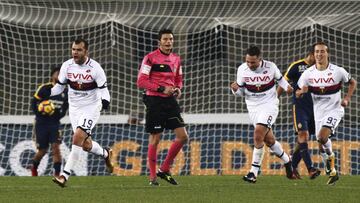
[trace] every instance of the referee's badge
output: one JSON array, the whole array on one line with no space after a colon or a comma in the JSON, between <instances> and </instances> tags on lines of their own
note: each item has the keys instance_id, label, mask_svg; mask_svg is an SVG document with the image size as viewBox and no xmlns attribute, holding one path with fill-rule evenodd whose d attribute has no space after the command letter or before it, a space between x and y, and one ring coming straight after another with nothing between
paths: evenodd
<instances>
[{"instance_id":1,"label":"referee's badge","mask_svg":"<svg viewBox=\"0 0 360 203\"><path fill-rule=\"evenodd\" d=\"M297 127L298 125L298 129L301 129L302 128L302 124L300 123L298 123Z\"/></svg>"}]
</instances>

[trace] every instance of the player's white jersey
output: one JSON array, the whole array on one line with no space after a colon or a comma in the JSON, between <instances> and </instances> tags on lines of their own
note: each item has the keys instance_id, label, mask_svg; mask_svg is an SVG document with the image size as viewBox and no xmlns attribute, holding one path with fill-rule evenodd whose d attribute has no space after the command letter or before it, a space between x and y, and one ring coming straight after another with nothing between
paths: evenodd
<instances>
[{"instance_id":1,"label":"player's white jersey","mask_svg":"<svg viewBox=\"0 0 360 203\"><path fill-rule=\"evenodd\" d=\"M330 63L326 69L321 71L317 69L315 65L312 66L303 73L300 78L297 85L301 88L304 86L308 86L309 90L311 93L314 105L314 112L315 120L322 120L323 116L331 112L338 112L340 116L344 114L344 109L341 105L341 94L342 82L347 83L351 78L350 74L343 68Z\"/></svg>"},{"instance_id":2,"label":"player's white jersey","mask_svg":"<svg viewBox=\"0 0 360 203\"><path fill-rule=\"evenodd\" d=\"M98 62L88 57L86 62L81 65L75 63L73 59L69 59L63 63L60 71L58 79L60 84L68 84L69 92L68 90L69 106L82 106L97 103L101 104L101 93L99 88L106 88L106 77L104 71Z\"/></svg>"},{"instance_id":3,"label":"player's white jersey","mask_svg":"<svg viewBox=\"0 0 360 203\"><path fill-rule=\"evenodd\" d=\"M260 65L257 69L253 71L248 67L247 63L244 63L238 67L237 76L237 83L240 87L244 89L245 99L247 106L248 112L253 112L261 110L278 111L278 107L279 101L277 97L276 89L275 84L275 80L281 80L282 76L277 66L273 62L262 60Z\"/></svg>"}]
</instances>

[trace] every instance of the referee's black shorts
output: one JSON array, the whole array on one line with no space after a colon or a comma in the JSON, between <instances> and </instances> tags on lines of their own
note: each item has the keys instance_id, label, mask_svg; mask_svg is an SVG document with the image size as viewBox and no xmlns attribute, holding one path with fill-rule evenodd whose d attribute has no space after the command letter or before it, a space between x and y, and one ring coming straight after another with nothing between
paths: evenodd
<instances>
[{"instance_id":1,"label":"referee's black shorts","mask_svg":"<svg viewBox=\"0 0 360 203\"><path fill-rule=\"evenodd\" d=\"M164 129L169 129L173 130L180 127L185 127L185 124L180 114L181 110L179 105L175 98L176 97L171 97L149 96L144 96L144 103L146 107L146 132L151 133L158 133L163 132Z\"/></svg>"}]
</instances>

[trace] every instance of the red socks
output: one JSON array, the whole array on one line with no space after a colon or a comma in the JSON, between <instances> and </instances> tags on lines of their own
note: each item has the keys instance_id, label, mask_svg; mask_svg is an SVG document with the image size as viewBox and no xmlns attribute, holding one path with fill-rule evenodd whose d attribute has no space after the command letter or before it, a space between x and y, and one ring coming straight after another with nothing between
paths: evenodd
<instances>
[{"instance_id":1,"label":"red socks","mask_svg":"<svg viewBox=\"0 0 360 203\"><path fill-rule=\"evenodd\" d=\"M157 155L157 150L155 146L151 144L149 144L148 147L148 163L150 171L150 179L153 180L156 178L156 171Z\"/></svg>"},{"instance_id":2,"label":"red socks","mask_svg":"<svg viewBox=\"0 0 360 203\"><path fill-rule=\"evenodd\" d=\"M169 172L170 168L170 166L173 162L173 161L180 150L182 149L183 145L184 144L179 141L174 141L171 146L169 150L165 160L160 168L161 171L165 172Z\"/></svg>"}]
</instances>

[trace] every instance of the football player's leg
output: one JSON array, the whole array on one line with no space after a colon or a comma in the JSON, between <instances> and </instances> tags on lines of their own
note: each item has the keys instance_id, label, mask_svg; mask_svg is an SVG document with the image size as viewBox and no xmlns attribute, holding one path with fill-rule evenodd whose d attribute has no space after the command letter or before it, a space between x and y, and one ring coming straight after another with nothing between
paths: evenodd
<instances>
[{"instance_id":1,"label":"football player's leg","mask_svg":"<svg viewBox=\"0 0 360 203\"><path fill-rule=\"evenodd\" d=\"M36 140L35 140L37 148L37 151L32 160L32 164L31 168L32 176L38 176L38 172L37 170L41 160L43 157L47 152L49 143L47 133L46 126L41 126L43 127L36 125L34 131Z\"/></svg>"},{"instance_id":2,"label":"football player's leg","mask_svg":"<svg viewBox=\"0 0 360 203\"><path fill-rule=\"evenodd\" d=\"M38 148L38 150L32 160L32 164L31 169L32 176L38 176L38 172L37 170L41 160L46 153L47 153L47 149L42 149Z\"/></svg>"},{"instance_id":3,"label":"football player's leg","mask_svg":"<svg viewBox=\"0 0 360 203\"><path fill-rule=\"evenodd\" d=\"M169 149L166 157L160 168L161 172L168 172L170 171L170 167L179 151L182 149L183 145L187 142L188 138L188 135L186 130L184 126L185 126L184 122L178 111L175 116L171 116L167 121L166 124L166 128L171 129L173 129L176 136L176 138L172 144Z\"/></svg>"},{"instance_id":4,"label":"football player's leg","mask_svg":"<svg viewBox=\"0 0 360 203\"><path fill-rule=\"evenodd\" d=\"M302 130L300 131L299 131L298 135L299 151L301 155L302 159L303 159L308 171L313 167L313 165L310 154L308 148L308 144L309 134L307 130Z\"/></svg>"},{"instance_id":5,"label":"football player's leg","mask_svg":"<svg viewBox=\"0 0 360 203\"><path fill-rule=\"evenodd\" d=\"M71 173L71 171L79 160L81 154L83 150L82 145L82 144L84 141L88 136L89 135L80 128L77 128L75 132L74 133L73 138L71 151L69 155L63 171L61 174L61 175L65 177L65 178L67 181Z\"/></svg>"},{"instance_id":6,"label":"football player's leg","mask_svg":"<svg viewBox=\"0 0 360 203\"><path fill-rule=\"evenodd\" d=\"M161 99L156 97L146 97L146 119L145 128L146 132L150 134L149 137L148 150L147 154L148 160L148 165L150 174L149 177L150 185L155 186L159 185L156 179L157 175L156 176L157 156L157 148L160 141L161 135L164 129L165 125L165 116L164 118L165 113L162 107L164 106L160 104Z\"/></svg>"},{"instance_id":7,"label":"football player's leg","mask_svg":"<svg viewBox=\"0 0 360 203\"><path fill-rule=\"evenodd\" d=\"M292 109L293 113L293 123L297 140L296 141L295 147L292 156L292 166L297 172L296 168L297 170L298 165L301 160L300 148L299 143L299 130L302 130L303 126L302 122L303 120L303 113L302 108L297 108L296 104L295 106L294 104Z\"/></svg>"},{"instance_id":8,"label":"football player's leg","mask_svg":"<svg viewBox=\"0 0 360 203\"><path fill-rule=\"evenodd\" d=\"M149 171L150 173L149 180L151 185L157 186L158 184L156 180L157 175L156 174L157 155L157 148L160 141L160 138L162 133L160 132L153 132L155 133L150 133L149 137L148 154L147 152L148 160Z\"/></svg>"},{"instance_id":9,"label":"football player's leg","mask_svg":"<svg viewBox=\"0 0 360 203\"><path fill-rule=\"evenodd\" d=\"M282 160L283 160L286 171L286 177L290 179L297 179L297 178L294 174L291 161L289 156L283 149L281 145L278 141L276 141L274 136L272 130L270 130L265 137L265 142L268 147L270 147L271 151L278 157Z\"/></svg>"},{"instance_id":10,"label":"football player's leg","mask_svg":"<svg viewBox=\"0 0 360 203\"><path fill-rule=\"evenodd\" d=\"M59 176L60 174L61 167L61 163L62 159L60 149L60 144L58 143L52 143L51 148L52 148L53 164L54 172L54 176Z\"/></svg>"},{"instance_id":11,"label":"football player's leg","mask_svg":"<svg viewBox=\"0 0 360 203\"><path fill-rule=\"evenodd\" d=\"M61 165L62 159L60 149L60 145L62 141L62 138L61 133L59 130L59 126L57 125L53 126L52 127L49 139L50 140L52 152L53 162L54 176L56 177L60 176Z\"/></svg>"}]
</instances>

